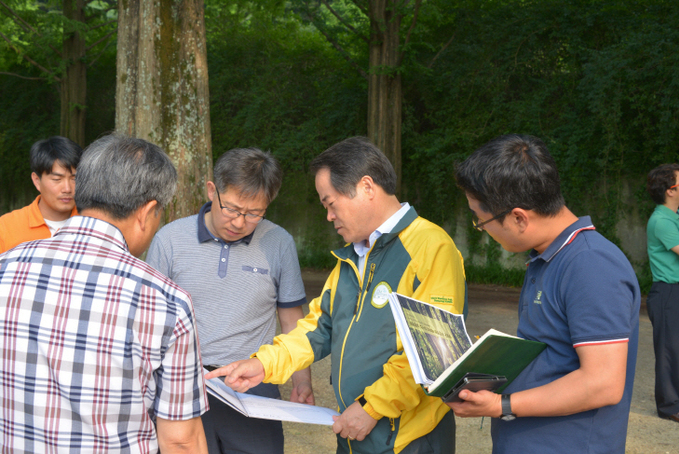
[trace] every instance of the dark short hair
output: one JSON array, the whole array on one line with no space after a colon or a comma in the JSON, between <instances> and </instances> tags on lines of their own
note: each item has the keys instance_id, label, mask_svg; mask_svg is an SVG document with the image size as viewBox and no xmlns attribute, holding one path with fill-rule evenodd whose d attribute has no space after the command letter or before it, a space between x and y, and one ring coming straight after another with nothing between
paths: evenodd
<instances>
[{"instance_id":1,"label":"dark short hair","mask_svg":"<svg viewBox=\"0 0 679 454\"><path fill-rule=\"evenodd\" d=\"M556 164L543 141L533 136L512 134L501 136L487 143L478 149L466 160L457 166L456 177L458 186L473 198L479 201L482 209L495 215L514 208L520 208L533 211L544 216L555 216L565 204L560 187L560 180Z\"/></svg>"},{"instance_id":2,"label":"dark short hair","mask_svg":"<svg viewBox=\"0 0 679 454\"><path fill-rule=\"evenodd\" d=\"M268 204L272 202L277 195L282 183L282 170L279 163L270 152L264 152L256 148L237 148L226 152L216 162L213 170L215 186L222 193L233 187L242 195L246 197L254 197L261 193L265 195Z\"/></svg>"},{"instance_id":3,"label":"dark short hair","mask_svg":"<svg viewBox=\"0 0 679 454\"><path fill-rule=\"evenodd\" d=\"M396 173L391 163L381 150L364 137L352 137L336 144L324 151L311 162L310 169L314 175L323 169L328 169L330 173L331 184L337 192L351 198L355 196L356 186L364 176L370 176L376 184L380 186L388 195L395 195L397 180Z\"/></svg>"},{"instance_id":4,"label":"dark short hair","mask_svg":"<svg viewBox=\"0 0 679 454\"><path fill-rule=\"evenodd\" d=\"M107 135L89 145L83 154L76 176L75 202L79 212L88 209L100 210L117 220L126 219L146 203L154 200L158 202L158 209L166 206L171 200L177 185L177 172L170 159L160 147L144 140L116 135Z\"/></svg>"},{"instance_id":5,"label":"dark short hair","mask_svg":"<svg viewBox=\"0 0 679 454\"><path fill-rule=\"evenodd\" d=\"M675 172L679 171L679 164L674 163L664 164L650 171L647 178L647 190L655 204L661 205L665 203L666 199L666 191L672 186L676 184L676 176Z\"/></svg>"},{"instance_id":6,"label":"dark short hair","mask_svg":"<svg viewBox=\"0 0 679 454\"><path fill-rule=\"evenodd\" d=\"M70 139L60 136L53 136L46 139L40 140L34 143L30 150L30 164L32 172L34 172L40 177L45 173L49 174L52 170L54 165L57 161L63 166L70 169L76 169L78 165L83 151L81 147Z\"/></svg>"}]
</instances>

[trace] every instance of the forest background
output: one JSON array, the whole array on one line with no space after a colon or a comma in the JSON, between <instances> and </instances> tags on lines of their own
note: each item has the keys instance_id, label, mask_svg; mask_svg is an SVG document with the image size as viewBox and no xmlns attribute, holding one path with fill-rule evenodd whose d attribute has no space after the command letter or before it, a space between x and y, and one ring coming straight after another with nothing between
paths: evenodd
<instances>
[{"instance_id":1,"label":"forest background","mask_svg":"<svg viewBox=\"0 0 679 454\"><path fill-rule=\"evenodd\" d=\"M534 134L545 141L558 164L567 205L578 215L590 214L599 232L620 246L633 263L645 291L651 282L645 247L645 222L654 207L644 189L647 172L659 164L677 161L679 122L679 10L672 1L522 0L424 0L393 2L401 7L399 62L388 67L371 66L365 38L371 32L363 6L377 1L325 0L204 0L209 77L211 137L213 160L231 148L255 146L272 152L285 167L283 189L266 214L294 235L303 267L323 268L334 264L328 251L342 242L326 219L307 169L312 158L331 145L350 136L367 135L372 114L367 101L369 74L378 71L400 80L402 105L400 132L401 200L410 202L421 215L445 227L464 255L468 281L521 286L525 254L507 254L485 234L474 231L464 195L454 186L453 167L486 141L505 133ZM63 16L57 1L0 0L0 214L27 204L37 195L30 181L28 150L36 140L61 133L66 113L86 112L81 146L115 129L117 2L86 1L87 27ZM63 112L65 62L60 43L66 27L79 28L86 37L86 51L77 60L87 65L85 97ZM9 11L15 11L34 31L21 26Z\"/></svg>"}]
</instances>

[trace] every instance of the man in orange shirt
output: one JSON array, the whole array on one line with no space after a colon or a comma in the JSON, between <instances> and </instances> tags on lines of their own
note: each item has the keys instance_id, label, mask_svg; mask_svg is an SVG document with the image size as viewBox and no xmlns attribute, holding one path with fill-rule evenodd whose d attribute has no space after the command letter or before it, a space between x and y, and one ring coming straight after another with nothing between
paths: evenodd
<instances>
[{"instance_id":1,"label":"man in orange shirt","mask_svg":"<svg viewBox=\"0 0 679 454\"><path fill-rule=\"evenodd\" d=\"M74 202L76 169L82 153L81 147L74 142L64 137L54 136L34 143L30 150L31 174L32 181L40 194L30 205L3 215L0 219L0 254L24 242L51 237L65 222L69 218L77 213Z\"/></svg>"}]
</instances>

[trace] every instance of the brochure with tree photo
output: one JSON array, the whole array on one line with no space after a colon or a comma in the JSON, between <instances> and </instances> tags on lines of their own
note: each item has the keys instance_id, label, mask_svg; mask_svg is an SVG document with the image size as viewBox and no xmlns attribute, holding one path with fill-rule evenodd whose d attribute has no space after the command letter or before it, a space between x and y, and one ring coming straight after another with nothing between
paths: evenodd
<instances>
[{"instance_id":1,"label":"brochure with tree photo","mask_svg":"<svg viewBox=\"0 0 679 454\"><path fill-rule=\"evenodd\" d=\"M411 367L416 383L422 384L428 394L443 397L469 373L476 375L487 374L489 378L501 376L507 380L498 390L504 389L545 347L544 343L526 340L491 329L473 345L467 332L463 316L446 311L432 305L392 292L389 297L390 305L403 346Z\"/></svg>"}]
</instances>

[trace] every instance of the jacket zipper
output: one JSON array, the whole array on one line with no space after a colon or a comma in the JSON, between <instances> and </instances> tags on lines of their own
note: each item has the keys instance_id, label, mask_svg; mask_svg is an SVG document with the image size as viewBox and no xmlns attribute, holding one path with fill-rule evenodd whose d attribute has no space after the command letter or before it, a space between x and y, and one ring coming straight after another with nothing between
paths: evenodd
<instances>
[{"instance_id":1,"label":"jacket zipper","mask_svg":"<svg viewBox=\"0 0 679 454\"><path fill-rule=\"evenodd\" d=\"M386 445L389 446L393 435L395 431L395 422L394 418L389 418L391 429L391 430L388 437L386 441Z\"/></svg>"},{"instance_id":2,"label":"jacket zipper","mask_svg":"<svg viewBox=\"0 0 679 454\"><path fill-rule=\"evenodd\" d=\"M346 403L344 402L341 389L342 385L342 375L343 363L345 348L346 343L353 324L353 319L349 326L345 334L343 342L342 347L340 358L340 364L338 374L338 381L337 385L338 393L341 403L344 407L345 410L347 407ZM358 302L360 299L361 290L362 286L362 282L360 274L357 268L354 263L350 260L344 259L340 259L349 264L354 270L357 276L359 287L357 298L357 304L354 309L354 319L357 310ZM351 452L351 446L349 443L350 450Z\"/></svg>"},{"instance_id":3,"label":"jacket zipper","mask_svg":"<svg viewBox=\"0 0 679 454\"><path fill-rule=\"evenodd\" d=\"M354 318L357 323L360 319L362 312L363 305L366 297L370 289L376 267L376 263L371 263L369 275L365 290L363 294L363 298L360 298L360 294L359 292L359 298L354 312L355 316L358 308L358 317Z\"/></svg>"}]
</instances>

